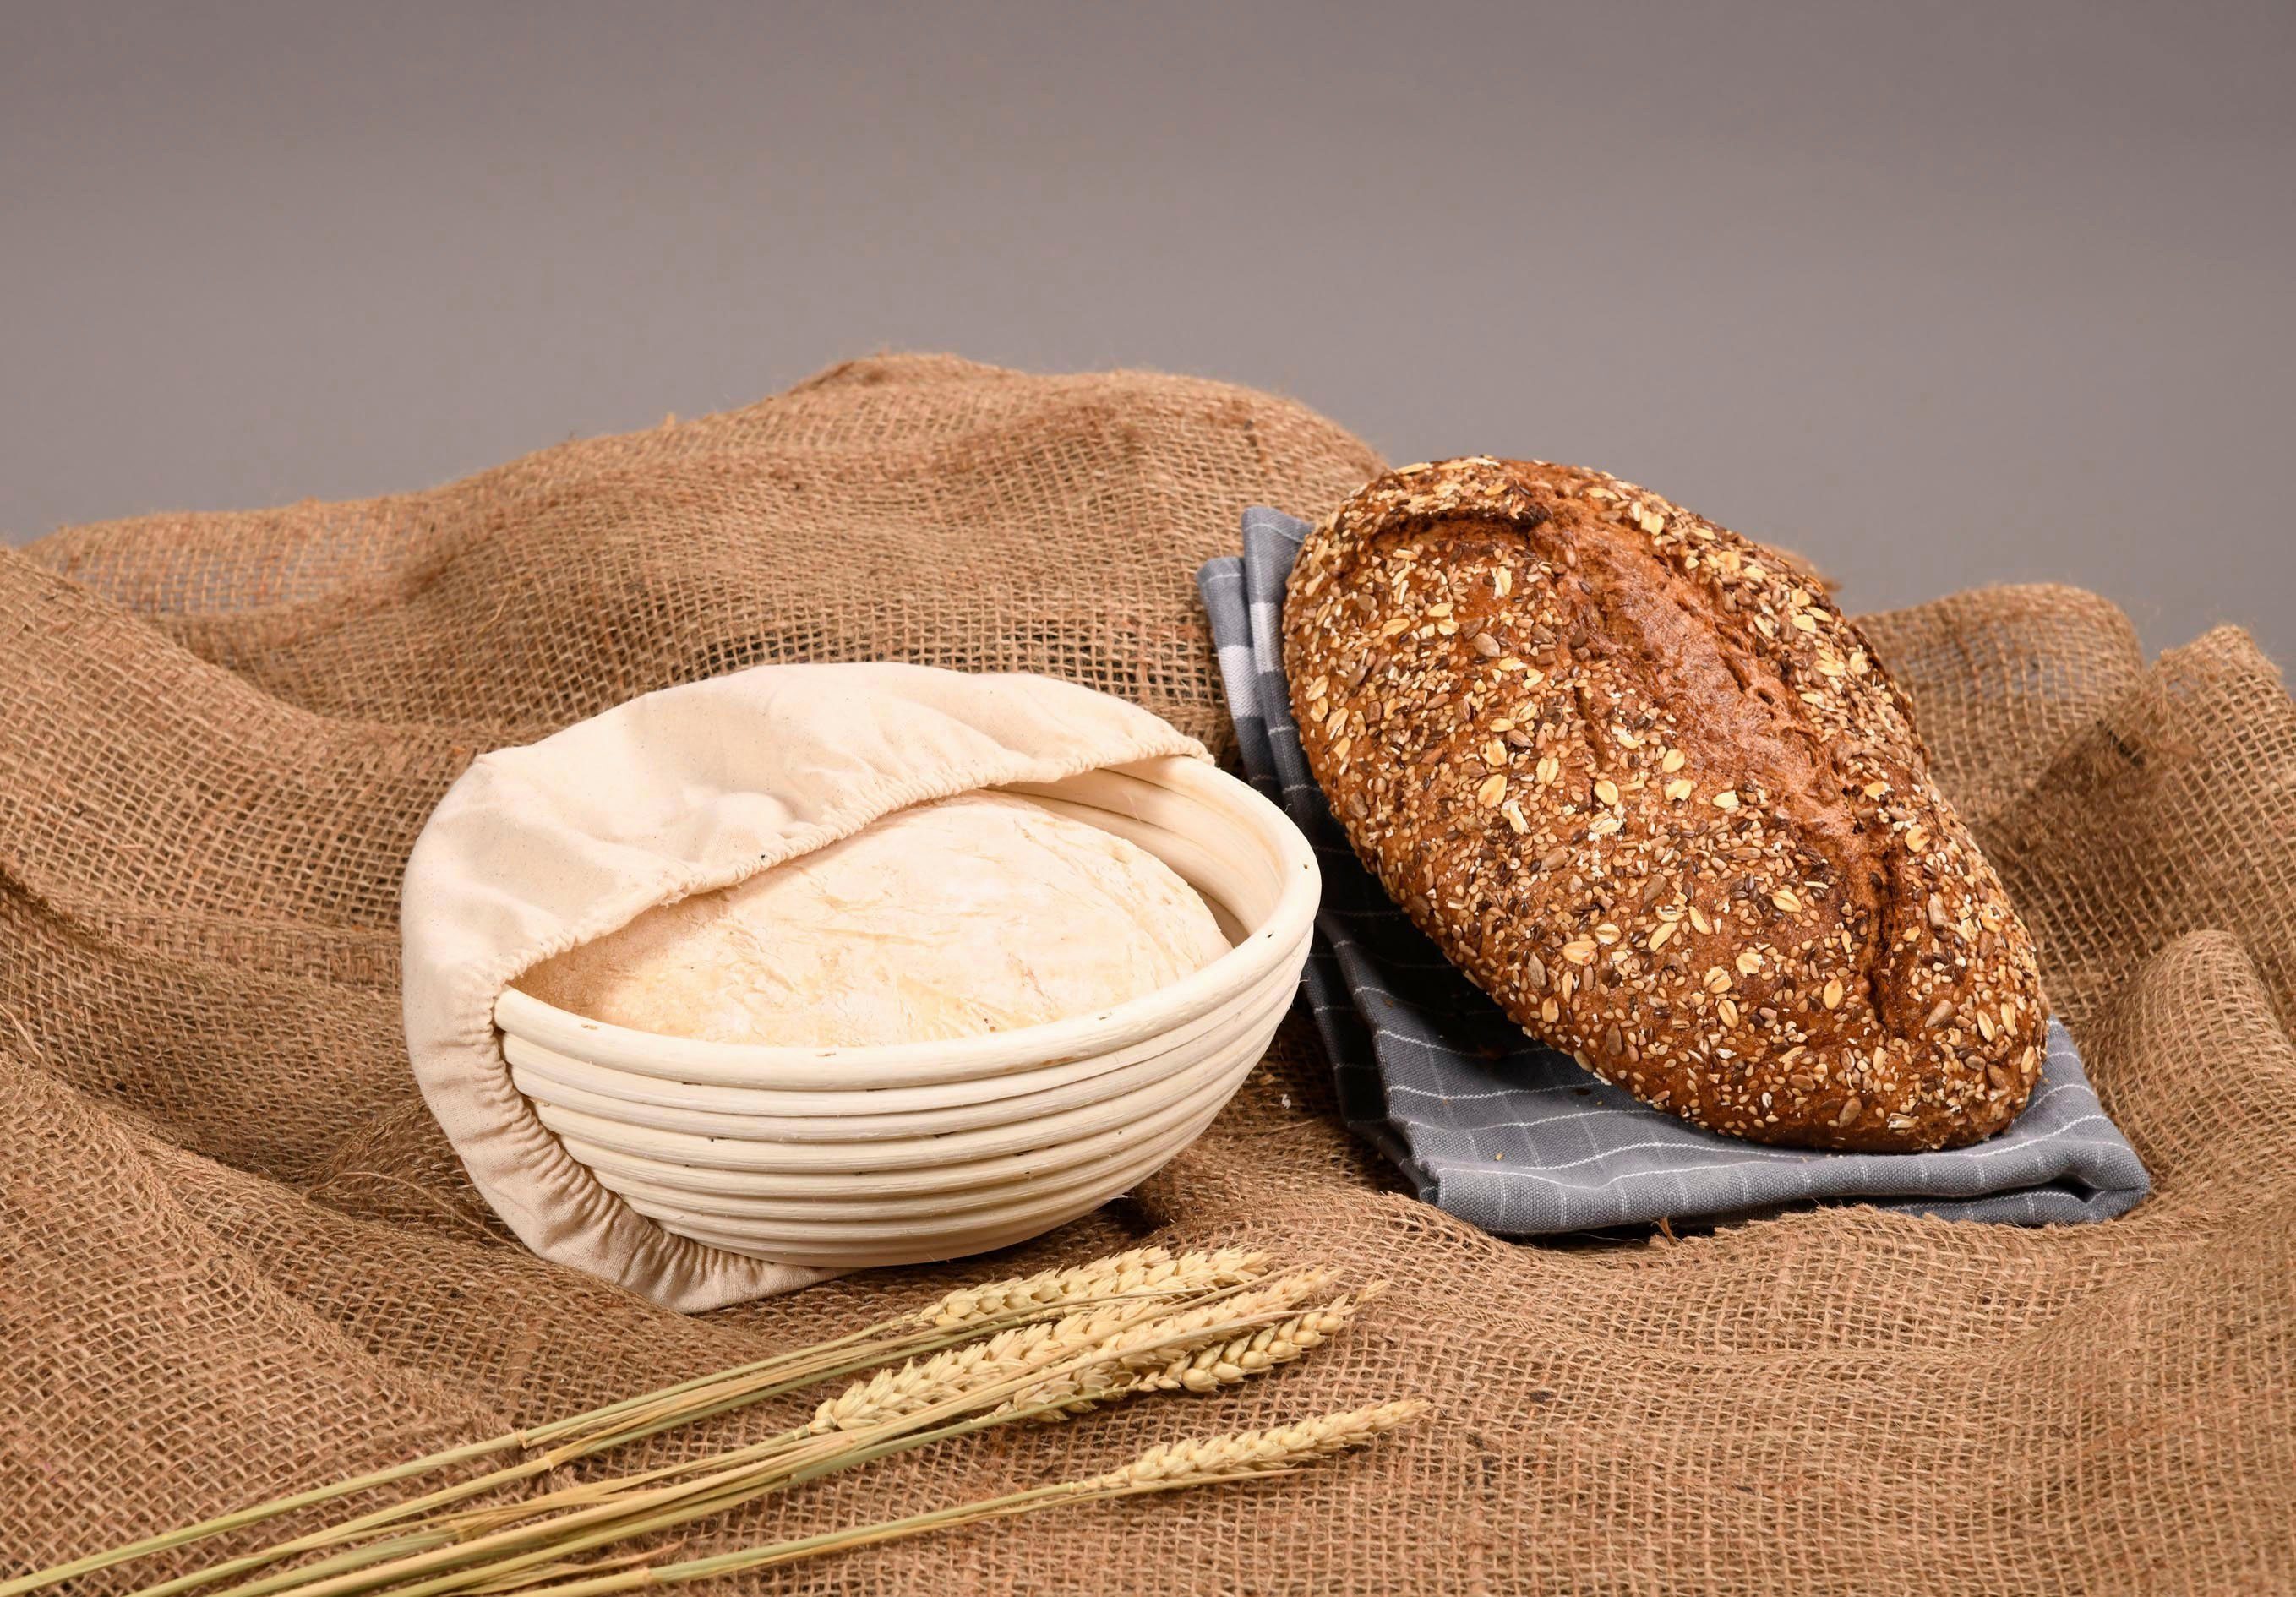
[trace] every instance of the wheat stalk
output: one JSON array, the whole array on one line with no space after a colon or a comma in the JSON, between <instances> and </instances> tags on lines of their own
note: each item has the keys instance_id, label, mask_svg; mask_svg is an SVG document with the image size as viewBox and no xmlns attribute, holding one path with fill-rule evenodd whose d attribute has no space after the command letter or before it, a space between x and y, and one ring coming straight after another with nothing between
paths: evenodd
<instances>
[{"instance_id":1,"label":"wheat stalk","mask_svg":"<svg viewBox=\"0 0 2296 1597\"><path fill-rule=\"evenodd\" d=\"M869 1328L872 1331L906 1327L923 1328L933 1334L921 1344L885 1343L873 1350L878 1355L848 1368L882 1364L912 1349L922 1352L956 1340L954 1331L975 1334L1028 1324L1086 1307L1123 1303L1155 1304L1176 1297L1191 1297L1242 1285L1267 1273L1267 1255L1241 1248L1174 1255L1159 1247L1122 1253L1080 1265L958 1290L914 1312ZM660 1407L679 1423L716 1414L754 1397L746 1388L744 1372L736 1372L670 1389L673 1395ZM565 1449L598 1450L579 1437L561 1449L556 1462L581 1454ZM616 1422L627 1440L652 1431L629 1431L633 1415L624 1413ZM824 1371L814 1379L828 1379L847 1370Z\"/></svg>"},{"instance_id":2,"label":"wheat stalk","mask_svg":"<svg viewBox=\"0 0 2296 1597\"><path fill-rule=\"evenodd\" d=\"M499 1508L472 1511L432 1522L463 1538L555 1512L628 1502L637 1493L661 1489L659 1503L729 1488L763 1492L824 1471L811 1467L824 1459L839 1469L864 1461L848 1451L857 1441L870 1445L869 1458L956 1434L950 1425L967 1414L995 1408L997 1419L1058 1416L1046 1406L1056 1402L1077 1410L1128 1392L1222 1384L1204 1374L1187 1381L1182 1368L1209 1346L1238 1339L1233 1380L1297 1355L1255 1358L1242 1344L1278 1329L1264 1323L1324 1284L1330 1272L1305 1269L1257 1285L1224 1287L1177 1314L1156 1299L1123 1300L997 1334L859 1380L822 1404L809 1424L745 1446L612 1479L586 1483ZM1301 1324L1281 1346L1320 1340L1319 1322ZM266 1587L250 1585L220 1597L265 1597ZM1347 1305L1330 1327L1334 1332L1353 1310ZM348 1560L334 1567L347 1569L373 1560ZM825 1437L840 1438L829 1448L813 1445Z\"/></svg>"},{"instance_id":3,"label":"wheat stalk","mask_svg":"<svg viewBox=\"0 0 2296 1597\"><path fill-rule=\"evenodd\" d=\"M1329 1270L1305 1269L1218 1293L1177 1314L1155 1300L1117 1303L999 1334L857 1383L823 1405L810 1425L741 1449L612 1480L576 1486L502 1509L478 1511L431 1522L417 1541L385 1543L232 1588L218 1597L348 1597L390 1585L396 1597L422 1597L512 1578L521 1569L648 1531L689 1523L806 1480L1013 1419L1049 1416L1136 1392L1219 1387L1287 1361L1345 1325L1357 1306L1346 1298L1307 1314L1290 1312L1331 1281Z\"/></svg>"},{"instance_id":4,"label":"wheat stalk","mask_svg":"<svg viewBox=\"0 0 2296 1597\"><path fill-rule=\"evenodd\" d=\"M163 1597L303 1552L317 1550L542 1474L570 1462L812 1384L950 1345L968 1335L1028 1323L1092 1302L1121 1296L1163 1299L1233 1286L1266 1272L1266 1256L1241 1248L1176 1255L1150 1247L1072 1266L955 1290L926 1306L824 1342L689 1380L556 1421L436 1452L399 1464L283 1496L1 1582L0 1597L15 1597L138 1558L180 1548L290 1513L515 1451L529 1455L521 1462L144 1590L148 1597Z\"/></svg>"},{"instance_id":5,"label":"wheat stalk","mask_svg":"<svg viewBox=\"0 0 2296 1597\"><path fill-rule=\"evenodd\" d=\"M1364 1446L1427 1413L1428 1404L1407 1398L1284 1426L1152 1446L1125 1465L1097 1477L1023 1490L988 1500L708 1557L566 1579L555 1577L563 1566L554 1566L549 1597L594 1597L752 1570L1061 1505L1104 1501L1286 1473L1304 1465ZM485 1586L489 1591L528 1589L522 1584Z\"/></svg>"},{"instance_id":6,"label":"wheat stalk","mask_svg":"<svg viewBox=\"0 0 2296 1597\"><path fill-rule=\"evenodd\" d=\"M619 1590L752 1566L708 1559L653 1567L626 1546L832 1472L1016 1420L1056 1419L1137 1393L1216 1390L1291 1362L1344 1329L1380 1287L1312 1303L1332 1285L1331 1271L1308 1267L1270 1275L1265 1256L1236 1249L1180 1255L1148 1249L950 1292L930 1304L830 1341L200 1524L0 1585L6 1597L308 1505L517 1445L529 1456L492 1471L147 1588L138 1597L162 1597L242 1574L253 1577L212 1597L438 1597L505 1593L545 1585L554 1593ZM1373 1437L1420 1412L1403 1404L1282 1428L1152 1448L1110 1474L730 1556L769 1563L1070 1501L1090 1501L1278 1470ZM746 1447L623 1477L571 1485L497 1508L458 1507L476 1494L524 1480L560 1463L820 1380L886 1365L824 1403L807 1423ZM305 1552L322 1557L264 1575L253 1572Z\"/></svg>"},{"instance_id":7,"label":"wheat stalk","mask_svg":"<svg viewBox=\"0 0 2296 1597\"><path fill-rule=\"evenodd\" d=\"M406 1522L434 1518L455 1503L545 1474L565 1463L837 1377L849 1375L908 1354L953 1345L975 1333L975 1328L928 1333L911 1332L890 1339L857 1343L851 1337L681 1384L672 1400L652 1394L593 1413L617 1413L620 1420L582 1431L516 1462L139 1590L134 1597L168 1597L306 1552L338 1546ZM316 1570L337 1571L358 1568L436 1544L449 1538L421 1527L387 1540L373 1541L275 1580L251 1582L233 1592L267 1591ZM250 1511L152 1540L144 1552L176 1546L272 1516ZM515 1434L532 1442L548 1437L565 1437L584 1416ZM136 1554L123 1550L81 1564L100 1568ZM357 1486L340 1486L305 1495L315 1502L344 1495ZM522 1504L488 1512L522 1519L535 1511ZM69 1564L53 1579L79 1571ZM391 1473L402 1478L415 1471L404 1467Z\"/></svg>"},{"instance_id":8,"label":"wheat stalk","mask_svg":"<svg viewBox=\"0 0 2296 1597\"><path fill-rule=\"evenodd\" d=\"M1197 1293L1200 1305L1237 1298L1255 1304L1267 1295L1242 1284L1267 1266L1260 1256L1229 1251L1152 1258L1128 1256L1062 1274L1057 1291L1032 1290L1020 1313L1048 1314L1062 1301L1117 1288L1133 1294L1050 1321L1005 1328L987 1339L860 1380L824 1405L812 1424L728 1453L611 1480L571 1486L502 1507L429 1518L398 1536L229 1587L217 1597L263 1597L289 1590L312 1597L345 1597L393 1582L420 1578L410 1593L453 1589L465 1581L449 1571L503 1553L508 1561L486 1566L498 1571L532 1560L526 1545L545 1535L575 1535L585 1548L627 1535L613 1527L622 1515L648 1509L674 1514L680 1524L823 1471L809 1466L849 1467L846 1442L808 1448L804 1445L841 1431L866 1431L871 1440L918 1432L914 1446L953 1434L930 1427L1006 1396L1031 1374L1087 1356L1125 1328L1168 1314L1172 1293ZM297 1552L320 1550L485 1487L484 1480L461 1486L144 1590L135 1597L162 1597L271 1563ZM564 1449L497 1474L496 1480L533 1472L535 1464L567 1456ZM987 1309L977 1303L965 1316L977 1330ZM1316 1273L1292 1272L1284 1282L1322 1279ZM945 1342L972 1332L937 1332Z\"/></svg>"},{"instance_id":9,"label":"wheat stalk","mask_svg":"<svg viewBox=\"0 0 2296 1597\"><path fill-rule=\"evenodd\" d=\"M587 1501L673 1478L767 1461L820 1437L867 1431L873 1438L980 1407L1043 1372L1113 1356L1121 1332L1145 1324L1152 1334L1170 1318L1168 1300L1144 1297L1101 1301L1053 1321L1004 1329L981 1340L951 1347L857 1380L820 1405L809 1423L743 1447L610 1480L568 1488L552 1496L457 1516L450 1522L463 1532L521 1518L561 1503ZM1213 1314L1226 1325L1264 1307L1264 1290L1239 1299L1242 1277L1207 1255L1202 1268L1182 1282L1184 1290L1212 1285L1186 1323L1192 1327ZM1078 1282L1078 1289L1119 1284L1104 1279ZM1302 1281L1298 1272L1282 1281Z\"/></svg>"}]
</instances>

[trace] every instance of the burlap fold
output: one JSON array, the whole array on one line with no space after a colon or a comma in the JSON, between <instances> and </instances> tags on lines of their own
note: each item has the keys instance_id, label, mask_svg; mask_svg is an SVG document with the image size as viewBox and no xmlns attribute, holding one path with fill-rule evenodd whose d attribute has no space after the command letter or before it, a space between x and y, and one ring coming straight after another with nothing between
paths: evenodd
<instances>
[{"instance_id":1,"label":"burlap fold","mask_svg":"<svg viewBox=\"0 0 2296 1597\"><path fill-rule=\"evenodd\" d=\"M2107 1225L2021 1231L1851 1208L1792 1215L1685 1241L1595 1249L1499 1242L1398 1192L1337 1123L1324 1063L1296 1018L1263 1069L1193 1150L1132 1197L1005 1259L831 1282L794 1296L690 1318L532 1255L491 1219L416 1094L398 1034L398 877L421 821L478 750L528 740L649 690L764 661L874 659L1050 673L1119 694L1221 749L1228 723L1190 577L1255 500L1319 513L1376 469L1368 449L1296 405L1216 384L1135 375L1034 379L939 358L857 362L747 411L556 449L424 495L78 528L0 558L0 1560L9 1571L516 1421L554 1415L864 1322L953 1280L1145 1241L1250 1240L1396 1282L1364 1326L1301 1366L1237 1390L928 1451L789 1495L688 1540L691 1553L1098 1469L1143 1441L1419 1391L1441 1413L1392 1447L1280 1483L1019 1520L750 1578L750 1589L832 1592L2284 1592L2296 1572L2296 706L2246 637L2223 630L2147 663L2116 610L2062 587L1976 593L1866 621L2026 918L2100 1095L2156 1179L2143 1208ZM707 1442L757 1437L802 1412L799 1400L722 1423ZM637 1463L681 1456L701 1440L663 1437Z\"/></svg>"}]
</instances>

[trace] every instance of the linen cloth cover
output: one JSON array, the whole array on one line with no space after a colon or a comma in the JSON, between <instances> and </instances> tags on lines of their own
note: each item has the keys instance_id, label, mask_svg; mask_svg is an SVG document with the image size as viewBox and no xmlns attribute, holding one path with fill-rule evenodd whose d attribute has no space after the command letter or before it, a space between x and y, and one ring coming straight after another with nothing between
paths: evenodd
<instances>
[{"instance_id":1,"label":"linen cloth cover","mask_svg":"<svg viewBox=\"0 0 2296 1597\"><path fill-rule=\"evenodd\" d=\"M1710 1133L1644 1104L1528 1036L1411 924L1356 856L1307 767L1283 676L1280 621L1287 577L1310 524L1265 505L1243 512L1243 554L1209 561L1198 573L1246 774L1314 841L1324 878L1323 913L1303 987L1333 1067L1339 1103L1349 1125L1397 1163L1422 1199L1494 1233L1543 1234L1671 1219L1711 1219L1766 1212L1804 1200L1859 1200L1944 1217L2035 1224L2096 1221L2126 1213L2149 1189L2142 1163L2102 1110L2065 1028L2051 1024L2042 1077L2025 1111L2005 1131L1972 1148L1884 1156L1767 1147Z\"/></svg>"},{"instance_id":2,"label":"linen cloth cover","mask_svg":"<svg viewBox=\"0 0 2296 1597\"><path fill-rule=\"evenodd\" d=\"M481 755L453 783L415 842L406 871L402 910L404 1015L413 1073L480 1195L535 1252L623 1285L665 1307L693 1312L815 1283L828 1272L749 1257L674 1235L629 1207L568 1152L513 1084L492 1018L501 991L541 961L620 929L647 909L737 882L852 835L895 809L1015 782L1046 782L1160 755L1205 755L1201 745L1134 705L1070 683L1022 673L972 676L902 663L764 666L645 694L534 743Z\"/></svg>"},{"instance_id":3,"label":"linen cloth cover","mask_svg":"<svg viewBox=\"0 0 2296 1597\"><path fill-rule=\"evenodd\" d=\"M762 663L881 659L1061 676L1138 703L1232 761L1235 741L1193 573L1234 545L1247 504L1321 516L1381 469L1372 448L1295 403L1227 385L1136 373L1029 377L941 356L859 360L734 413L573 443L420 494L75 527L0 556L0 1568L12 1572L854 1330L963 1282L1141 1244L1248 1243L1393 1284L1353 1329L1300 1364L1210 1397L1168 1397L894 1458L683 1532L689 1558L1107 1469L1143 1445L1419 1393L1438 1413L1377 1449L1278 1481L1005 1521L723 1583L727 1591L821 1593L2281 1593L2296 1581L2296 708L2270 661L2229 627L2150 660L2111 603L2062 586L1990 589L1859 620L1915 707L1934 767L2037 937L2045 979L2100 1098L2152 1175L2152 1197L2109 1225L1977 1226L1852 1204L1809 1208L1670 1243L1506 1242L1417 1200L1341 1119L1316 1030L1303 1013L1196 1143L1131 1195L1010 1254L931 1269L866 1273L693 1316L536 1256L488 1209L414 1085L400 1019L398 899L414 835L467 765L654 690ZM639 1470L771 1436L810 1414L816 1389L616 1456ZM78 1588L120 1592L184 1567L158 1558ZM207 1544L223 1556L309 1519Z\"/></svg>"}]
</instances>

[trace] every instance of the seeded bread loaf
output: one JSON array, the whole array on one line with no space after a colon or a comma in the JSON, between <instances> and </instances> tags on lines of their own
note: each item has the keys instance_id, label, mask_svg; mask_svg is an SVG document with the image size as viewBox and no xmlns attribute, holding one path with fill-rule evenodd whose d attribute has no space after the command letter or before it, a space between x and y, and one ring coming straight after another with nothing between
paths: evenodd
<instances>
[{"instance_id":1,"label":"seeded bread loaf","mask_svg":"<svg viewBox=\"0 0 2296 1597\"><path fill-rule=\"evenodd\" d=\"M1631 485L1581 468L1475 458L1406 468L1375 480L1309 535L1292 575L1283 627L1286 667L1307 759L1358 853L1414 921L1520 1025L1645 1101L1710 1129L1768 1142L1884 1152L1964 1145L2000 1130L2023 1108L2038 1078L2046 1013L2030 939L1963 823L1931 782L1907 707L1855 627L1779 556Z\"/></svg>"}]
</instances>

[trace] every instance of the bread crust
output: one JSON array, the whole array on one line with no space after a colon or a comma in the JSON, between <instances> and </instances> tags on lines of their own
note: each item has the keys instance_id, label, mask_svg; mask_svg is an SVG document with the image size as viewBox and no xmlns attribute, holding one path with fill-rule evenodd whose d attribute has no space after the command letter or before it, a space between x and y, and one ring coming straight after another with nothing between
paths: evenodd
<instances>
[{"instance_id":1,"label":"bread crust","mask_svg":"<svg viewBox=\"0 0 2296 1597\"><path fill-rule=\"evenodd\" d=\"M1711 1129L1761 1142L1878 1152L1964 1145L1999 1131L2026 1105L2038 1076L2047 1015L2030 938L1965 827L1933 782L1906 704L1861 635L1814 581L1775 554L1633 485L1578 467L1477 457L1404 468L1374 480L1308 535L1291 577L1283 628L1285 663L1306 758L1357 852L1414 921L1523 1028L1649 1102Z\"/></svg>"}]
</instances>

